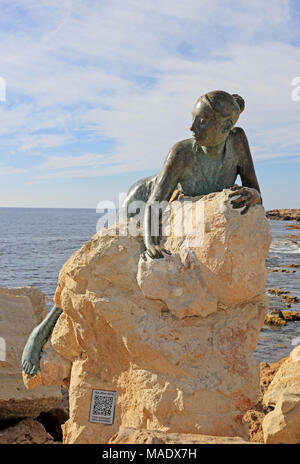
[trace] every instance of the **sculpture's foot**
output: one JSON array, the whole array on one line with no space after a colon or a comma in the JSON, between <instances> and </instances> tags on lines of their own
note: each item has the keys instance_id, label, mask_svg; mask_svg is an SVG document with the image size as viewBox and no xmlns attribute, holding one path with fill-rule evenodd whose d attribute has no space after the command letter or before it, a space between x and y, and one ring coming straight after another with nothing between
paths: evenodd
<instances>
[{"instance_id":1,"label":"sculpture's foot","mask_svg":"<svg viewBox=\"0 0 300 464\"><path fill-rule=\"evenodd\" d=\"M40 357L45 338L43 331L40 327L36 327L32 332L29 337L27 342L24 348L22 358L22 368L26 374L31 375L35 375L37 372L39 367Z\"/></svg>"}]
</instances>

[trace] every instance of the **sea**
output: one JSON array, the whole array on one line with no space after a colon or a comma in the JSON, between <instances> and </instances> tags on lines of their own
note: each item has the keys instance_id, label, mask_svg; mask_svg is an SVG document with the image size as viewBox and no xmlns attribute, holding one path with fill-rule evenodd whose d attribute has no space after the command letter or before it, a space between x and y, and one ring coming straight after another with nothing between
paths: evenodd
<instances>
[{"instance_id":1,"label":"sea","mask_svg":"<svg viewBox=\"0 0 300 464\"><path fill-rule=\"evenodd\" d=\"M58 273L62 266L71 255L96 233L96 228L100 215L93 209L10 208L0 208L0 287L36 286L48 296L48 305L50 306L57 284ZM296 296L300 299L300 269L286 267L291 264L300 264L300 229L290 230L286 227L297 223L293 221L274 221L270 221L272 237L272 242L266 262L268 270L268 279L266 290L269 296L269 311L275 308L286 309L280 297L268 293L270 287L288 290L292 296ZM256 350L254 356L260 362L275 362L288 355L295 345L300 343L300 321L287 323L285 327L272 327L264 325L261 330ZM271 272L278 268L283 268L296 271L292 273ZM291 310L300 311L300 303L291 304Z\"/></svg>"}]
</instances>

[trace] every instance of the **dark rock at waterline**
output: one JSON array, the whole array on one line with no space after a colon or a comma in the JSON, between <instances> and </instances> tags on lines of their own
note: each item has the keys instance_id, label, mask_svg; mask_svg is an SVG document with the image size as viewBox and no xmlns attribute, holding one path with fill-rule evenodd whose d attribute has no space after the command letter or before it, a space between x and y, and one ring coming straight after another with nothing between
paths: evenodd
<instances>
[{"instance_id":1,"label":"dark rock at waterline","mask_svg":"<svg viewBox=\"0 0 300 464\"><path fill-rule=\"evenodd\" d=\"M300 221L300 209L273 209L275 210L270 210L266 212L267 219L268 218L274 220L291 220Z\"/></svg>"}]
</instances>

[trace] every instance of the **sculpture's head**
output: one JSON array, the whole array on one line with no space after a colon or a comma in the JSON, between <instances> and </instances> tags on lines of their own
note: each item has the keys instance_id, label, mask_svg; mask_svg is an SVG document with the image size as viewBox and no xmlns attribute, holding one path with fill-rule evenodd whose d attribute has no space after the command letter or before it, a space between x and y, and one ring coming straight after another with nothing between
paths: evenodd
<instances>
[{"instance_id":1,"label":"sculpture's head","mask_svg":"<svg viewBox=\"0 0 300 464\"><path fill-rule=\"evenodd\" d=\"M211 91L198 99L193 109L193 122L190 130L194 133L194 137L197 143L203 146L211 146L216 145L225 141L230 131L236 123L239 117L240 113L244 110L245 104L244 100L238 94L230 95L229 93L222 91Z\"/></svg>"}]
</instances>

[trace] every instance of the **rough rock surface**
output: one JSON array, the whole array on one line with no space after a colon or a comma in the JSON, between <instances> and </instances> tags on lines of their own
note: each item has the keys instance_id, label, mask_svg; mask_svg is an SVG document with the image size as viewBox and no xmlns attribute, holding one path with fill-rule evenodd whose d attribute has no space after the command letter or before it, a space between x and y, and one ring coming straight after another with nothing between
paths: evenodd
<instances>
[{"instance_id":1,"label":"rough rock surface","mask_svg":"<svg viewBox=\"0 0 300 464\"><path fill-rule=\"evenodd\" d=\"M47 412L43 412L38 416L37 420L42 423L46 430L53 438L57 442L62 442L63 439L61 426L68 420L69 416L66 410L61 408L56 407Z\"/></svg>"},{"instance_id":2,"label":"rough rock surface","mask_svg":"<svg viewBox=\"0 0 300 464\"><path fill-rule=\"evenodd\" d=\"M27 418L10 427L9 427L4 430L0 431L0 444L40 444L53 443L53 439L51 435L47 433L43 425L39 422L31 418Z\"/></svg>"},{"instance_id":3,"label":"rough rock surface","mask_svg":"<svg viewBox=\"0 0 300 464\"><path fill-rule=\"evenodd\" d=\"M271 238L263 207L258 204L243 216L231 207L227 191L188 201L185 224L192 224L193 215L196 222L194 230L190 225L181 237L174 233L182 223L180 202L175 204L170 221L175 227L166 241L166 246L173 254L163 260L144 262L140 257L142 238L125 235L127 225L134 226L134 219L117 227L118 235L111 235L113 228L98 233L67 261L60 272L55 303L64 310L53 331L51 342L58 354L71 364L70 385L70 419L63 425L64 443L105 443L123 427L158 430L164 432L247 437L247 428L242 419L243 415L257 400L259 392L259 368L252 355L267 311L267 297L265 293L266 271L265 262ZM88 422L93 389L116 392L116 405L113 425ZM194 205L201 212L195 218Z\"/></svg>"},{"instance_id":4,"label":"rough rock surface","mask_svg":"<svg viewBox=\"0 0 300 464\"><path fill-rule=\"evenodd\" d=\"M263 395L268 387L272 381L281 364L288 358L284 358L277 362L272 363L268 363L264 362L260 363L260 387L261 393L258 402L249 410L246 413L243 417L243 420L248 424L249 428L249 438L251 442L260 443L264 443L264 439L262 425L264 419L266 415L270 412L271 408L263 404Z\"/></svg>"},{"instance_id":5,"label":"rough rock surface","mask_svg":"<svg viewBox=\"0 0 300 464\"><path fill-rule=\"evenodd\" d=\"M24 297L24 296L28 297L31 303L36 324L39 324L43 319L47 313L46 297L44 293L35 287L15 287L11 288L0 288L0 296L3 295L21 296Z\"/></svg>"},{"instance_id":6,"label":"rough rock surface","mask_svg":"<svg viewBox=\"0 0 300 464\"><path fill-rule=\"evenodd\" d=\"M300 345L293 349L289 357L280 367L264 395L264 405L274 407L273 411L266 415L263 422L263 430L265 443L270 444L280 443L289 444L295 444L300 443Z\"/></svg>"},{"instance_id":7,"label":"rough rock surface","mask_svg":"<svg viewBox=\"0 0 300 464\"><path fill-rule=\"evenodd\" d=\"M111 438L108 443L111 444L246 444L250 444L249 442L244 440L239 437L220 437L196 434L172 433L161 432L154 430L127 428L121 428L118 433Z\"/></svg>"},{"instance_id":8,"label":"rough rock surface","mask_svg":"<svg viewBox=\"0 0 300 464\"><path fill-rule=\"evenodd\" d=\"M262 393L264 394L273 380L277 372L281 366L281 365L289 358L285 357L280 360L276 362L270 363L268 363L264 362L260 363L260 385Z\"/></svg>"},{"instance_id":9,"label":"rough rock surface","mask_svg":"<svg viewBox=\"0 0 300 464\"><path fill-rule=\"evenodd\" d=\"M45 302L45 296L38 289L29 287L22 287L18 288L0 288L0 336L5 340L5 344L0 363L0 382L1 386L0 395L0 420L8 422L17 418L30 417L36 417L41 411L45 411L54 407L57 402L61 400L60 388L56 386L50 387L42 386L32 391L28 391L25 387L22 380L21 361L22 352L27 339L33 327L38 324L47 312L47 308Z\"/></svg>"}]
</instances>

